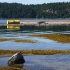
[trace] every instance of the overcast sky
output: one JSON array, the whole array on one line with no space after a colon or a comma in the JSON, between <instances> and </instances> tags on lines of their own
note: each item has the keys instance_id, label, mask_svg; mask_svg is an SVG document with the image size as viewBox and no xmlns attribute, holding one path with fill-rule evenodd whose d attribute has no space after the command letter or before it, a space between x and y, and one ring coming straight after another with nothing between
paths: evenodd
<instances>
[{"instance_id":1,"label":"overcast sky","mask_svg":"<svg viewBox=\"0 0 70 70\"><path fill-rule=\"evenodd\" d=\"M70 2L70 0L0 0L0 2L4 2L13 3L13 2L25 4L39 4L48 3L61 2Z\"/></svg>"}]
</instances>

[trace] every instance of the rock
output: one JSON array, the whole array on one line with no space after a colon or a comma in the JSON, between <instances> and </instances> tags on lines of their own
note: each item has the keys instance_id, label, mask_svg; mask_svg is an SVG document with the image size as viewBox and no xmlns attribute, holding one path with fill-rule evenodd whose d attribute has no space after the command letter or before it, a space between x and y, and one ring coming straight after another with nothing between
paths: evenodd
<instances>
[{"instance_id":1,"label":"rock","mask_svg":"<svg viewBox=\"0 0 70 70\"><path fill-rule=\"evenodd\" d=\"M25 63L25 62L24 58L22 54L18 52L19 53L14 54L10 59L9 57L8 64L8 65L21 64Z\"/></svg>"}]
</instances>

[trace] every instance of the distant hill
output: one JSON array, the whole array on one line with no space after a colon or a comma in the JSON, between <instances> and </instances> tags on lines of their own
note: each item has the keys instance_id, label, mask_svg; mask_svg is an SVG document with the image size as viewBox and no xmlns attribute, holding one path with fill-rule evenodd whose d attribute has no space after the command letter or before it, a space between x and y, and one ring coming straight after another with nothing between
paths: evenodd
<instances>
[{"instance_id":1,"label":"distant hill","mask_svg":"<svg viewBox=\"0 0 70 70\"><path fill-rule=\"evenodd\" d=\"M26 5L15 3L0 3L0 18L70 18L70 2L65 2L67 3L63 2L61 3L51 3L45 4L47 3L42 4L32 5Z\"/></svg>"}]
</instances>

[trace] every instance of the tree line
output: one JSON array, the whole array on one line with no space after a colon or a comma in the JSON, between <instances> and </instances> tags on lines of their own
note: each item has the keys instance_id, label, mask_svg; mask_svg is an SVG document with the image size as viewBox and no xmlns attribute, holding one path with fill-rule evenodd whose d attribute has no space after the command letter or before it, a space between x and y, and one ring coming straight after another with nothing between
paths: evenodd
<instances>
[{"instance_id":1,"label":"tree line","mask_svg":"<svg viewBox=\"0 0 70 70\"><path fill-rule=\"evenodd\" d=\"M42 4L38 4L34 5L33 4L29 5L26 5L18 3L0 3L0 18L70 18L70 2L61 2L63 3L60 2L58 3L49 3L45 4L47 3Z\"/></svg>"}]
</instances>

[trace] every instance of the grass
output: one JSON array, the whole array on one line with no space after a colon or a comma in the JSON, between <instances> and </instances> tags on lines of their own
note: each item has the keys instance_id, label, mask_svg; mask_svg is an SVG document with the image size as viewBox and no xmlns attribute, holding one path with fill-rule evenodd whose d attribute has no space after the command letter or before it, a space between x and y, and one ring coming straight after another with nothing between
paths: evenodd
<instances>
[{"instance_id":1,"label":"grass","mask_svg":"<svg viewBox=\"0 0 70 70\"><path fill-rule=\"evenodd\" d=\"M30 35L28 36L35 37L39 37L49 39L62 43L70 43L70 34L33 34L35 35Z\"/></svg>"},{"instance_id":2,"label":"grass","mask_svg":"<svg viewBox=\"0 0 70 70\"><path fill-rule=\"evenodd\" d=\"M12 54L12 55L18 52L19 52L25 55L26 54L30 55L28 54L39 55L49 55L60 54L65 55L66 54L70 54L70 50L0 50L0 56L3 55L1 56L8 55Z\"/></svg>"},{"instance_id":3,"label":"grass","mask_svg":"<svg viewBox=\"0 0 70 70\"><path fill-rule=\"evenodd\" d=\"M14 39L8 38L0 38L0 42L9 41L13 41L19 43L19 42L28 43L36 43L37 41L32 40L20 39L16 39L12 38Z\"/></svg>"}]
</instances>

